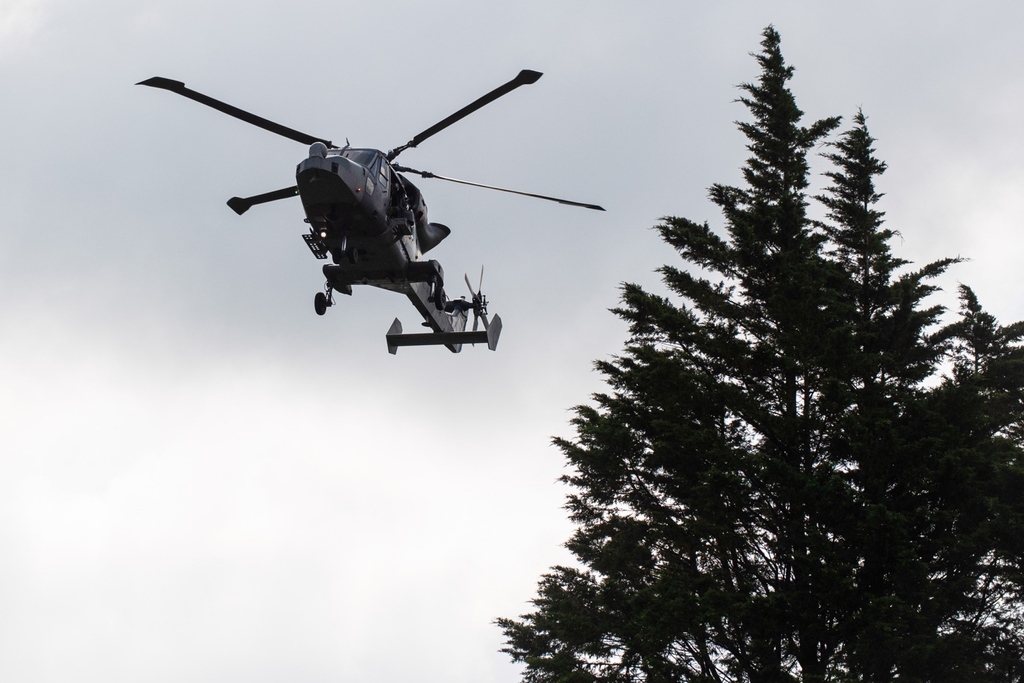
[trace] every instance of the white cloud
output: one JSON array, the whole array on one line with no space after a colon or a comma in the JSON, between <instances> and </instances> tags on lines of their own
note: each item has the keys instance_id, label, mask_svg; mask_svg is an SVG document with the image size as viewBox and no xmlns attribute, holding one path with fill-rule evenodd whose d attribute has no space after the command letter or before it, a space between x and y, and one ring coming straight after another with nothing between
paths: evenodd
<instances>
[{"instance_id":1,"label":"white cloud","mask_svg":"<svg viewBox=\"0 0 1024 683\"><path fill-rule=\"evenodd\" d=\"M61 15L75 5L67 0L4 0L0 5L0 67L23 64L27 61L44 58L50 37L46 35ZM93 1L94 6L100 4Z\"/></svg>"},{"instance_id":2,"label":"white cloud","mask_svg":"<svg viewBox=\"0 0 1024 683\"><path fill-rule=\"evenodd\" d=\"M312 681L347 675L397 681L407 676L410 660L466 680L491 675L500 640L492 618L516 613L535 576L554 558L565 529L544 520L557 515L562 493L551 484L557 473L528 452L511 463L499 452L544 448L533 436L496 433L494 419L464 428L443 407L407 394L381 396L359 390L373 381L357 371L319 375L280 365L258 350L182 363L196 349L136 347L129 336L119 341L101 326L52 317L43 310L16 307L9 311L0 340L0 406L5 422L0 448L0 545L6 558L0 579L0 641L4 642L0 677L10 680L115 679L276 680L305 673ZM451 664L451 647L466 647L470 654ZM405 654L395 659L381 653L397 648Z\"/></svg>"}]
</instances>

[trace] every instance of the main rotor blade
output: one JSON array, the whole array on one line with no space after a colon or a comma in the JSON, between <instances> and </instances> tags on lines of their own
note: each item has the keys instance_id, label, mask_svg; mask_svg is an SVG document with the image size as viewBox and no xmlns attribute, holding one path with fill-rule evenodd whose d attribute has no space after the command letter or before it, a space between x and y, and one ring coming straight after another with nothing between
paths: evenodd
<instances>
[{"instance_id":1,"label":"main rotor blade","mask_svg":"<svg viewBox=\"0 0 1024 683\"><path fill-rule=\"evenodd\" d=\"M535 83L543 74L539 72L530 70L522 70L515 78L485 95L453 114L420 133L407 143L390 151L387 156L388 161L392 160L405 149L417 147L420 143L472 113L521 86Z\"/></svg>"},{"instance_id":2,"label":"main rotor blade","mask_svg":"<svg viewBox=\"0 0 1024 683\"><path fill-rule=\"evenodd\" d=\"M429 172L425 172L402 166L397 165L393 165L394 169L399 172L413 173L425 178L434 178L467 185L510 193L535 198L556 202L561 204L586 208L594 210L605 211L603 207L597 205L584 203L548 196L520 191L463 180L442 176Z\"/></svg>"},{"instance_id":3,"label":"main rotor blade","mask_svg":"<svg viewBox=\"0 0 1024 683\"><path fill-rule=\"evenodd\" d=\"M321 141L329 147L335 147L329 140L300 132L212 98L185 87L183 82L173 80L161 77L154 77L135 84L168 90L205 105L248 123L293 140L308 145Z\"/></svg>"},{"instance_id":4,"label":"main rotor blade","mask_svg":"<svg viewBox=\"0 0 1024 683\"><path fill-rule=\"evenodd\" d=\"M286 188L246 198L234 197L227 201L227 205L239 215L243 214L250 208L255 205L292 197L298 195L298 189L296 185L291 187Z\"/></svg>"}]
</instances>

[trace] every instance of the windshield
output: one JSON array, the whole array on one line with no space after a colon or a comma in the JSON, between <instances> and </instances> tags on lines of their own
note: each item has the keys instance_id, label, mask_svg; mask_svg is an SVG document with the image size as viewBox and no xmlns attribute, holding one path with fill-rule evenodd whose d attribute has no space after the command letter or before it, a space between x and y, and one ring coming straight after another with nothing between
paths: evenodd
<instances>
[{"instance_id":1,"label":"windshield","mask_svg":"<svg viewBox=\"0 0 1024 683\"><path fill-rule=\"evenodd\" d=\"M348 149L341 152L343 156L364 167L372 171L375 167L378 159L382 156L378 150L368 149Z\"/></svg>"}]
</instances>

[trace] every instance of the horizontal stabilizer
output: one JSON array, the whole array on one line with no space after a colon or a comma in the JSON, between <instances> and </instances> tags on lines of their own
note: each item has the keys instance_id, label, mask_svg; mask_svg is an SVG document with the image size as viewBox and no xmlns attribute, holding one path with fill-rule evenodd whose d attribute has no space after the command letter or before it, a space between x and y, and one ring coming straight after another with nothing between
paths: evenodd
<instances>
[{"instance_id":1,"label":"horizontal stabilizer","mask_svg":"<svg viewBox=\"0 0 1024 683\"><path fill-rule=\"evenodd\" d=\"M403 334L401 322L396 318L386 336L389 353L396 354L399 347L406 346L441 345L448 345L453 352L458 352L463 344L486 344L490 350L495 350L497 345L502 326L500 317L496 315L490 323L486 330L476 331L419 333Z\"/></svg>"}]
</instances>

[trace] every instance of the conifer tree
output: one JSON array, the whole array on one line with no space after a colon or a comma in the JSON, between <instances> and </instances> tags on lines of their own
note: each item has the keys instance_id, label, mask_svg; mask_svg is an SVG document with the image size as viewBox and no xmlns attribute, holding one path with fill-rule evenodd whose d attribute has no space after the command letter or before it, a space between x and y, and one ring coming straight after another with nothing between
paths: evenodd
<instances>
[{"instance_id":1,"label":"conifer tree","mask_svg":"<svg viewBox=\"0 0 1024 683\"><path fill-rule=\"evenodd\" d=\"M809 155L840 125L835 117L802 126L776 30L763 33L759 81L740 86L751 121L738 124L748 141L743 187L712 186L709 197L723 212L726 236L689 219L668 217L658 226L661 234L687 265L660 269L672 299L626 284L618 313L631 327L624 353L598 365L610 389L575 411L576 439L556 441L571 464L569 510L577 529L567 544L579 566L555 568L541 579L532 614L501 620L512 658L525 663L528 683L610 681L764 682L856 680L1020 680L1022 588L1021 428L1024 363L1019 344L1024 326L1000 327L964 288L962 319L933 333L943 310L926 304L933 280L956 261L949 258L901 275L907 263L891 255L874 180L884 171L861 113L830 147L829 187L817 200L828 214L822 223L808 217ZM953 360L951 377L937 381L947 359Z\"/></svg>"}]
</instances>

